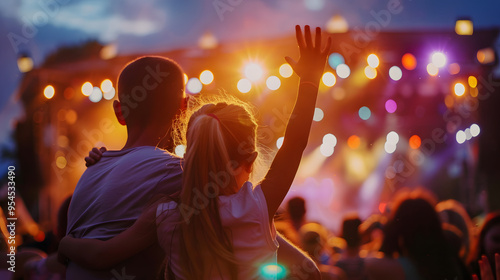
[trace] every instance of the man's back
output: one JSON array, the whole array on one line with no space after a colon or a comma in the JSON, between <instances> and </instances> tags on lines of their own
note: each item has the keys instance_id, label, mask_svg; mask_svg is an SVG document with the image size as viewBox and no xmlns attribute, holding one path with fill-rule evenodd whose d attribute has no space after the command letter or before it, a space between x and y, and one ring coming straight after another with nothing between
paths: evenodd
<instances>
[{"instance_id":1,"label":"man's back","mask_svg":"<svg viewBox=\"0 0 500 280\"><path fill-rule=\"evenodd\" d=\"M180 163L180 159L162 150L147 146L129 149L121 151L110 151L105 153L99 163L87 169L80 179L75 189L68 213L68 227L67 232L77 238L89 238L106 240L111 238L130 227L140 215L145 207L155 195L160 194L170 195L180 190L182 182L182 171ZM132 274L137 279L154 279L161 267L163 255L159 246L154 245L108 271L89 271L72 263L67 267L67 279L131 279Z\"/></svg>"}]
</instances>

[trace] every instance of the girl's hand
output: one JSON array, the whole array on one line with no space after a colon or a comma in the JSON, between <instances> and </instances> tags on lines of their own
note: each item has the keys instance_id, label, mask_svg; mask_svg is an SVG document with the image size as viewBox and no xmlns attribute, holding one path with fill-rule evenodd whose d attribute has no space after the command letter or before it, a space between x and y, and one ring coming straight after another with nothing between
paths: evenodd
<instances>
[{"instance_id":1,"label":"girl's hand","mask_svg":"<svg viewBox=\"0 0 500 280\"><path fill-rule=\"evenodd\" d=\"M298 62L288 56L284 58L291 66L294 71L300 78L306 80L304 81L318 82L322 75L327 55L330 49L332 41L330 36L325 47L322 51L321 46L322 39L321 28L317 27L316 32L315 41L313 45L310 27L307 24L304 29L305 31L305 35L302 34L302 30L298 24L296 27L296 37L299 48L300 56Z\"/></svg>"},{"instance_id":2,"label":"girl's hand","mask_svg":"<svg viewBox=\"0 0 500 280\"><path fill-rule=\"evenodd\" d=\"M87 157L85 157L86 166L89 167L95 164L101 159L102 155L102 153L106 151L107 150L106 147L102 147L99 149L96 147L95 147L89 152L89 156Z\"/></svg>"},{"instance_id":3,"label":"girl's hand","mask_svg":"<svg viewBox=\"0 0 500 280\"><path fill-rule=\"evenodd\" d=\"M497 252L495 255L495 263L496 279L493 275L490 264L488 258L484 255L480 258L482 259L478 261L479 263L481 278L481 280L496 280L494 279L500 280L500 256ZM478 280L477 275L473 275L473 280Z\"/></svg>"}]
</instances>

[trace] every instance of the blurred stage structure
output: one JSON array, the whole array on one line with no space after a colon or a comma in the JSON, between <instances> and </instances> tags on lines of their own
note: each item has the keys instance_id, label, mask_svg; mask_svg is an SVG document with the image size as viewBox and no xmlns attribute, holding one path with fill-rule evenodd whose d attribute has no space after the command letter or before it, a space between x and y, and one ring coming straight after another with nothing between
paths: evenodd
<instances>
[{"instance_id":1,"label":"blurred stage structure","mask_svg":"<svg viewBox=\"0 0 500 280\"><path fill-rule=\"evenodd\" d=\"M498 37L498 29L474 30L473 35L458 35L453 31L436 31L382 32L373 36L358 32L331 34L334 42L322 82L308 148L289 196L302 195L308 200L310 218L320 220L329 227L336 227L345 212L357 210L364 219L371 213L385 212L386 203L399 188L425 186L442 199L454 198L464 203L470 213L476 214L482 211L485 202L480 194L489 186L489 208L500 208L499 176L496 167L500 157L498 124L500 120L499 79L492 74L499 61L493 46ZM18 145L19 175L18 191L36 220L45 227L53 225L58 205L71 193L85 168L83 160L93 146L105 145L110 149L121 149L127 133L114 117L111 103L116 97L114 86L121 68L128 62L143 54L117 56L115 45L103 46L96 42L89 42L81 46L64 47L49 57L42 66L26 72L19 88L19 94L25 109L25 116L17 122L15 137ZM294 37L219 44L212 34L207 33L200 40L200 46L155 54L175 59L186 71L187 93L192 94L217 94L220 89L255 104L262 127L260 135L264 144L275 151L284 133L285 123L294 101L298 80L296 76L291 76L283 58L287 54L297 59L298 53Z\"/></svg>"}]
</instances>

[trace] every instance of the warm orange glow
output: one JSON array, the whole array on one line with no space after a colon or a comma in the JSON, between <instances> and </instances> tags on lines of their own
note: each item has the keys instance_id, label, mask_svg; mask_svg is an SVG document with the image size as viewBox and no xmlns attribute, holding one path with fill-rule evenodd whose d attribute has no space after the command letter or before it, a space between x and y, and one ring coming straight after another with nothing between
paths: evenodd
<instances>
[{"instance_id":1,"label":"warm orange glow","mask_svg":"<svg viewBox=\"0 0 500 280\"><path fill-rule=\"evenodd\" d=\"M360 145L360 139L357 135L353 135L349 137L347 141L348 146L352 149L357 149Z\"/></svg>"},{"instance_id":2,"label":"warm orange glow","mask_svg":"<svg viewBox=\"0 0 500 280\"><path fill-rule=\"evenodd\" d=\"M50 99L54 97L55 91L54 87L51 85L49 85L45 87L44 92L44 96L48 99Z\"/></svg>"},{"instance_id":3,"label":"warm orange glow","mask_svg":"<svg viewBox=\"0 0 500 280\"><path fill-rule=\"evenodd\" d=\"M417 65L417 61L415 57L415 56L410 53L407 53L403 55L402 60L402 64L405 69L409 70L413 70L415 69Z\"/></svg>"},{"instance_id":4,"label":"warm orange glow","mask_svg":"<svg viewBox=\"0 0 500 280\"><path fill-rule=\"evenodd\" d=\"M473 33L473 23L471 20L463 19L462 20L458 20L456 21L455 30L458 35L472 35Z\"/></svg>"},{"instance_id":5,"label":"warm orange glow","mask_svg":"<svg viewBox=\"0 0 500 280\"><path fill-rule=\"evenodd\" d=\"M469 76L468 79L468 83L471 88L476 88L478 83L477 78L473 76Z\"/></svg>"},{"instance_id":6,"label":"warm orange glow","mask_svg":"<svg viewBox=\"0 0 500 280\"><path fill-rule=\"evenodd\" d=\"M34 240L38 242L41 242L45 240L45 233L42 231L38 231L36 235L34 236Z\"/></svg>"},{"instance_id":7,"label":"warm orange glow","mask_svg":"<svg viewBox=\"0 0 500 280\"><path fill-rule=\"evenodd\" d=\"M449 65L448 70L451 75L455 75L459 73L460 71L460 65L457 63L453 63Z\"/></svg>"},{"instance_id":8,"label":"warm orange glow","mask_svg":"<svg viewBox=\"0 0 500 280\"><path fill-rule=\"evenodd\" d=\"M421 145L421 138L417 135L412 135L409 140L409 144L410 148L414 149L418 149Z\"/></svg>"},{"instance_id":9,"label":"warm orange glow","mask_svg":"<svg viewBox=\"0 0 500 280\"><path fill-rule=\"evenodd\" d=\"M454 99L451 95L447 95L445 98L445 104L447 107L448 108L452 108L454 105Z\"/></svg>"}]
</instances>

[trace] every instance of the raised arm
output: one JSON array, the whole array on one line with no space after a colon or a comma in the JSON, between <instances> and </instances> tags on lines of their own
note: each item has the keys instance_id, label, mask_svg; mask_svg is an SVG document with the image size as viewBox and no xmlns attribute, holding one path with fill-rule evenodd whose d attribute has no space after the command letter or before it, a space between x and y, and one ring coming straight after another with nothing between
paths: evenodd
<instances>
[{"instance_id":1,"label":"raised arm","mask_svg":"<svg viewBox=\"0 0 500 280\"><path fill-rule=\"evenodd\" d=\"M155 243L157 241L155 220L156 216L156 210L157 202L153 205L146 208L144 212L134 224L128 229L113 238L106 241L95 239L83 239L67 236L62 239L59 245L59 261L66 259L74 262L83 267L94 270L102 270L109 269L115 265L131 257Z\"/></svg>"},{"instance_id":2,"label":"raised arm","mask_svg":"<svg viewBox=\"0 0 500 280\"><path fill-rule=\"evenodd\" d=\"M294 71L300 78L298 93L294 108L291 115L286 128L283 144L277 153L265 178L262 182L261 186L267 202L268 212L271 222L274 215L288 191L296 174L303 152L307 144L317 96L319 82L324 70L327 54L331 45L331 38L329 38L326 46L322 51L321 46L321 29L316 27L316 35L314 44L313 44L310 27L305 25L305 33L303 36L300 26L296 26L296 35L300 53L300 57L298 62L289 57L285 58L292 67Z\"/></svg>"}]
</instances>

